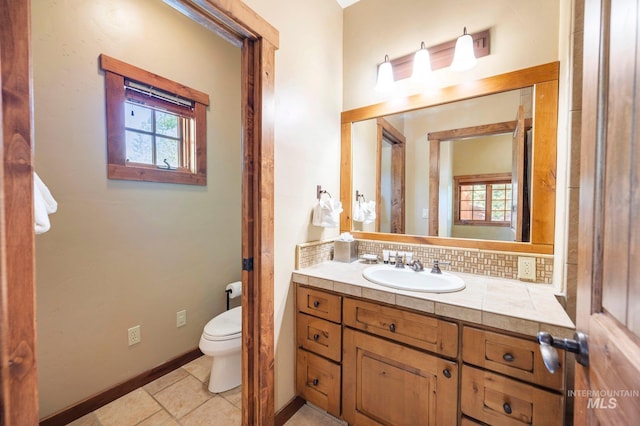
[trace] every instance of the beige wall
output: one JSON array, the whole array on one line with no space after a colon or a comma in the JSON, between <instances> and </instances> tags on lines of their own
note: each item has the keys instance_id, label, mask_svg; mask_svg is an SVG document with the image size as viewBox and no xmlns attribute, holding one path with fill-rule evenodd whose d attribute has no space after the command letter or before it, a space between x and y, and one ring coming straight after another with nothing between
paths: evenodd
<instances>
[{"instance_id":1,"label":"beige wall","mask_svg":"<svg viewBox=\"0 0 640 426\"><path fill-rule=\"evenodd\" d=\"M354 194L350 201L354 212L356 203L355 196L356 190L365 196L365 201L376 200L377 182L377 121L373 119L360 122L354 124L352 134L352 150L354 158L352 176ZM353 221L353 229L358 231L375 232L375 221L371 223L358 222Z\"/></svg>"},{"instance_id":2,"label":"beige wall","mask_svg":"<svg viewBox=\"0 0 640 426\"><path fill-rule=\"evenodd\" d=\"M387 99L388 95L378 94L374 89L378 64L383 61L385 54L395 58L417 51L423 40L428 47L451 40L461 35L465 25L470 33L491 28L491 55L479 59L478 65L470 71L455 73L446 68L434 72L434 84L440 87L558 60L560 6L557 0L524 1L498 0L487 2L471 2L464 0L363 0L345 9L344 18L344 108L349 109L366 105ZM412 93L416 90L406 81L400 84L399 93Z\"/></svg>"},{"instance_id":3,"label":"beige wall","mask_svg":"<svg viewBox=\"0 0 640 426\"><path fill-rule=\"evenodd\" d=\"M36 238L38 343L40 415L44 417L197 347L204 323L225 309L224 285L240 278L241 238L240 51L157 0L76 0L72 2L33 0L32 11L36 169L59 203L59 211L51 217L52 229ZM208 140L208 183L206 187L110 180L106 176L104 77L97 64L101 52L210 94L211 104L207 112ZM140 324L142 343L131 347L127 345L127 328ZM176 311L187 309L187 326L176 329Z\"/></svg>"}]
</instances>

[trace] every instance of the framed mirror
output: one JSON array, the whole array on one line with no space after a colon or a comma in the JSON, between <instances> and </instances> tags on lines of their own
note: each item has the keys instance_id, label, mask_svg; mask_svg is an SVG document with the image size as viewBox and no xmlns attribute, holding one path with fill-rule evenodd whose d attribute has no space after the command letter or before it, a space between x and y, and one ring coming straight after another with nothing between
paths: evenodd
<instances>
[{"instance_id":1,"label":"framed mirror","mask_svg":"<svg viewBox=\"0 0 640 426\"><path fill-rule=\"evenodd\" d=\"M351 110L342 113L341 198L344 210L341 220L341 232L351 231L357 238L533 253L552 254L555 225L556 153L559 62L546 64ZM362 220L362 202L375 201L375 220Z\"/></svg>"}]
</instances>

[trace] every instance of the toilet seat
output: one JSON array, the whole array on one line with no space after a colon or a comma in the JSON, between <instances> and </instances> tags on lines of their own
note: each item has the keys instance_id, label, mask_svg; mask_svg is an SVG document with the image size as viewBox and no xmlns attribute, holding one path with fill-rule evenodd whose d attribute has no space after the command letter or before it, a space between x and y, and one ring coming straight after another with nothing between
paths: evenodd
<instances>
[{"instance_id":1,"label":"toilet seat","mask_svg":"<svg viewBox=\"0 0 640 426\"><path fill-rule=\"evenodd\" d=\"M240 306L224 312L213 318L206 325L202 337L204 339L212 341L221 341L235 339L241 337L242 323L242 312Z\"/></svg>"}]
</instances>

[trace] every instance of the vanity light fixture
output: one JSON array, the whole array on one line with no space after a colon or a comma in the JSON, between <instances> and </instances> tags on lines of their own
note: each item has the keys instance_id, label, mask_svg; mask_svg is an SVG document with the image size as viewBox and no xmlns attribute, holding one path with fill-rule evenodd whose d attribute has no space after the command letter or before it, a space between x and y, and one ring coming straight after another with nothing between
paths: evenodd
<instances>
[{"instance_id":1,"label":"vanity light fixture","mask_svg":"<svg viewBox=\"0 0 640 426\"><path fill-rule=\"evenodd\" d=\"M376 91L390 93L395 88L395 80L402 80L410 77L418 86L427 87L431 82L432 71L448 67L455 71L464 71L473 68L478 62L477 58L490 55L490 30L486 29L469 35L465 26L462 36L427 48L424 41L418 51L399 57L390 60L388 55L385 55L385 61L378 66Z\"/></svg>"},{"instance_id":2,"label":"vanity light fixture","mask_svg":"<svg viewBox=\"0 0 640 426\"><path fill-rule=\"evenodd\" d=\"M463 35L459 37L456 42L454 57L450 68L455 71L465 71L474 67L478 63L474 53L474 44L472 36L468 34L465 26L464 28Z\"/></svg>"},{"instance_id":3,"label":"vanity light fixture","mask_svg":"<svg viewBox=\"0 0 640 426\"><path fill-rule=\"evenodd\" d=\"M425 86L429 83L432 70L429 51L427 49L424 42L421 42L421 48L415 53L414 57L412 75L412 80L422 86Z\"/></svg>"},{"instance_id":4,"label":"vanity light fixture","mask_svg":"<svg viewBox=\"0 0 640 426\"><path fill-rule=\"evenodd\" d=\"M387 93L392 91L394 86L394 80L392 66L388 55L385 55L385 61L379 66L378 71L377 82L376 87L376 91Z\"/></svg>"}]
</instances>

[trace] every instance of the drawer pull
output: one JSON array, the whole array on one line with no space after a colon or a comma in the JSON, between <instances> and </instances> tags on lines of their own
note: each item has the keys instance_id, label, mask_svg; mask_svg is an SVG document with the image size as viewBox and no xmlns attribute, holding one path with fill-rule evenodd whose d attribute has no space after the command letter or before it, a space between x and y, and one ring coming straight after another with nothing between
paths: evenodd
<instances>
[{"instance_id":1,"label":"drawer pull","mask_svg":"<svg viewBox=\"0 0 640 426\"><path fill-rule=\"evenodd\" d=\"M508 362L512 362L516 359L515 358L512 354L509 353L505 353L503 356L504 361Z\"/></svg>"},{"instance_id":2,"label":"drawer pull","mask_svg":"<svg viewBox=\"0 0 640 426\"><path fill-rule=\"evenodd\" d=\"M312 383L315 387L316 386L319 384L319 380L316 378L317 379L313 379Z\"/></svg>"},{"instance_id":3,"label":"drawer pull","mask_svg":"<svg viewBox=\"0 0 640 426\"><path fill-rule=\"evenodd\" d=\"M510 414L512 413L512 409L509 403L505 402L503 405L503 409L506 414Z\"/></svg>"},{"instance_id":4,"label":"drawer pull","mask_svg":"<svg viewBox=\"0 0 640 426\"><path fill-rule=\"evenodd\" d=\"M320 335L316 333L316 334L313 335L313 339L314 341L318 341L318 340L320 336Z\"/></svg>"},{"instance_id":5,"label":"drawer pull","mask_svg":"<svg viewBox=\"0 0 640 426\"><path fill-rule=\"evenodd\" d=\"M451 373L449 369L444 369L443 371L443 375L447 378L451 378Z\"/></svg>"},{"instance_id":6,"label":"drawer pull","mask_svg":"<svg viewBox=\"0 0 640 426\"><path fill-rule=\"evenodd\" d=\"M315 300L313 303L313 307L318 308L320 303L318 300Z\"/></svg>"},{"instance_id":7,"label":"drawer pull","mask_svg":"<svg viewBox=\"0 0 640 426\"><path fill-rule=\"evenodd\" d=\"M394 323L391 323L389 327L389 328L391 332L395 332L396 331L396 327Z\"/></svg>"}]
</instances>

